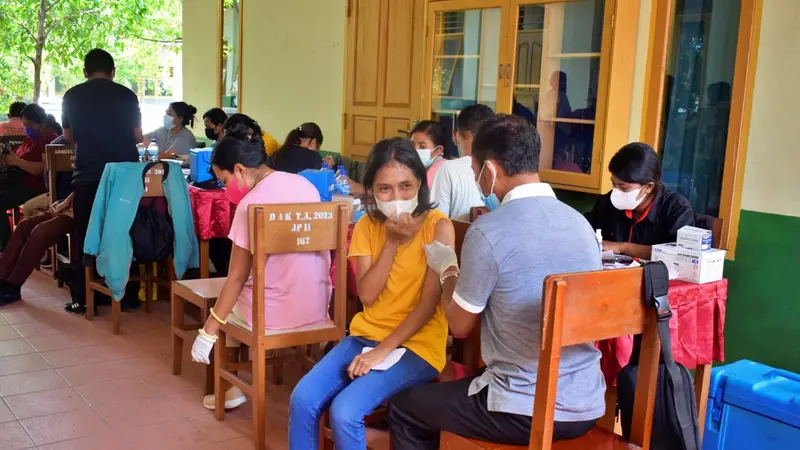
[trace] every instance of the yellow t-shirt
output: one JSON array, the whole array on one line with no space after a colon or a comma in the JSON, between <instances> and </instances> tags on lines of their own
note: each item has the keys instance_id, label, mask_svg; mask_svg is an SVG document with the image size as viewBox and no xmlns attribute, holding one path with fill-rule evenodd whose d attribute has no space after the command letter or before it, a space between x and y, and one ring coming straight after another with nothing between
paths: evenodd
<instances>
[{"instance_id":1,"label":"yellow t-shirt","mask_svg":"<svg viewBox=\"0 0 800 450\"><path fill-rule=\"evenodd\" d=\"M419 303L424 280L428 269L423 245L433 242L435 225L441 220L450 220L438 210L430 210L427 215L420 230L411 242L399 247L393 261L386 285L375 302L354 317L350 326L351 335L381 342L391 334ZM442 371L446 363L446 346L448 327L443 309L439 303L433 317L414 335L401 345L426 361L438 371ZM356 223L350 246L349 257L364 256L371 256L373 261L377 260L386 239L386 228L384 222L374 221L369 216L365 216Z\"/></svg>"},{"instance_id":2,"label":"yellow t-shirt","mask_svg":"<svg viewBox=\"0 0 800 450\"><path fill-rule=\"evenodd\" d=\"M262 140L263 138L266 153L270 156L273 156L276 151L280 148L280 144L273 136L266 132L262 132Z\"/></svg>"}]
</instances>

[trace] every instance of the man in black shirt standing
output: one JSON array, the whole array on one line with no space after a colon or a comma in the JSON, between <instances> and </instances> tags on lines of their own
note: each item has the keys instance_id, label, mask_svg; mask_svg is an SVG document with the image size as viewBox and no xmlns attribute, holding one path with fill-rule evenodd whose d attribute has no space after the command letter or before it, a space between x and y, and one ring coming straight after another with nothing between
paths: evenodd
<instances>
[{"instance_id":1,"label":"man in black shirt standing","mask_svg":"<svg viewBox=\"0 0 800 450\"><path fill-rule=\"evenodd\" d=\"M65 139L77 144L72 183L74 195L73 208L77 248L75 252L77 268L72 289L73 301L65 305L66 311L78 314L85 314L85 282L83 266L83 253L84 243L95 195L106 164L116 162L138 162L136 143L142 141L141 115L137 96L129 89L113 81L115 70L113 56L101 49L94 49L87 54L84 61L84 73L87 81L68 90L63 97L63 112L62 121Z\"/></svg>"}]
</instances>

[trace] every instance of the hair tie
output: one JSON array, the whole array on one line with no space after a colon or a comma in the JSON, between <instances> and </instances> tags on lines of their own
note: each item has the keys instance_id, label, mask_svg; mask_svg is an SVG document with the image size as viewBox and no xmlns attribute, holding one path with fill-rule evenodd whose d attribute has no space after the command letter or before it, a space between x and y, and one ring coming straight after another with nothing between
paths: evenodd
<instances>
[{"instance_id":1,"label":"hair tie","mask_svg":"<svg viewBox=\"0 0 800 450\"><path fill-rule=\"evenodd\" d=\"M303 126L298 126L297 129L297 131L302 133L303 132L302 127Z\"/></svg>"}]
</instances>

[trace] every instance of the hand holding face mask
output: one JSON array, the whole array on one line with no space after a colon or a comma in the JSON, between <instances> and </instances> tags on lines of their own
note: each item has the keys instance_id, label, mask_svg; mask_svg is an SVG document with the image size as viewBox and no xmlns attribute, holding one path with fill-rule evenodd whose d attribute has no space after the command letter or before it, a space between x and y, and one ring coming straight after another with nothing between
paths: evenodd
<instances>
[{"instance_id":1,"label":"hand holding face mask","mask_svg":"<svg viewBox=\"0 0 800 450\"><path fill-rule=\"evenodd\" d=\"M421 226L422 221L415 218L410 214L404 213L397 219L390 218L386 220L387 238L393 241L401 244L405 244L412 240L419 230Z\"/></svg>"}]
</instances>

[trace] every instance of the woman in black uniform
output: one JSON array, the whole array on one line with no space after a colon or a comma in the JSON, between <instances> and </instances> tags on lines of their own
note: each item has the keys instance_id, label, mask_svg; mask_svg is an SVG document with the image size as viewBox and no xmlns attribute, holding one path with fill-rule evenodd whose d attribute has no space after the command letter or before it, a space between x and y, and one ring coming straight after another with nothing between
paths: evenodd
<instances>
[{"instance_id":1,"label":"woman in black uniform","mask_svg":"<svg viewBox=\"0 0 800 450\"><path fill-rule=\"evenodd\" d=\"M603 249L637 258L650 259L652 245L675 242L678 230L684 225L694 225L694 213L688 200L679 194L667 190L662 183L662 170L659 156L650 145L636 142L626 145L612 158L609 164L613 186L612 191L600 197L591 212L587 213L586 217L594 228L602 230Z\"/></svg>"}]
</instances>

